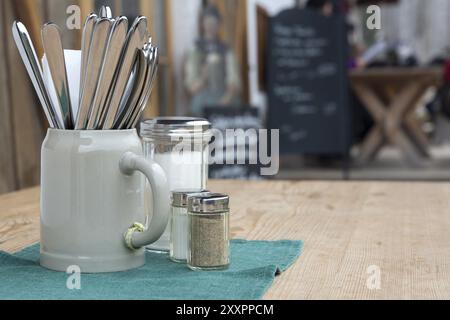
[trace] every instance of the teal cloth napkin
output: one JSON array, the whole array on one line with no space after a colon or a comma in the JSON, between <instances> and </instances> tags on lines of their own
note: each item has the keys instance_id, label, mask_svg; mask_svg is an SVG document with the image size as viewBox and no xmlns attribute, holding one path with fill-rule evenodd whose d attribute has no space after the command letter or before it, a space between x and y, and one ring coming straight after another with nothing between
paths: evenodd
<instances>
[{"instance_id":1,"label":"teal cloth napkin","mask_svg":"<svg viewBox=\"0 0 450 320\"><path fill-rule=\"evenodd\" d=\"M185 265L171 262L166 254L146 252L146 264L140 268L123 272L96 274L80 274L81 289L68 289L66 284L69 274L62 272L56 272L48 270L39 266L39 245L33 245L13 255L0 251L0 299L95 299L99 300L124 299L222 300L251 300L260 299L271 285L276 275L286 270L299 257L303 245L302 241L283 240L279 241L259 241L231 240L231 265L229 269L222 271L192 271Z\"/></svg>"}]
</instances>

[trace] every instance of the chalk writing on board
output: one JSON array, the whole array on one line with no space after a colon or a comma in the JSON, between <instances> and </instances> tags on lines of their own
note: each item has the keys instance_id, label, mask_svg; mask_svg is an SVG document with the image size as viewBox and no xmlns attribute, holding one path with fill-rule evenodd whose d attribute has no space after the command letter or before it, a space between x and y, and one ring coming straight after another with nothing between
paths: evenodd
<instances>
[{"instance_id":1,"label":"chalk writing on board","mask_svg":"<svg viewBox=\"0 0 450 320\"><path fill-rule=\"evenodd\" d=\"M228 155L226 150L241 148L245 148L244 159L241 159L244 164L240 164L239 160L236 154L232 155L236 157L232 162L235 164L237 159L237 165L220 165L218 164L209 166L209 174L210 178L221 179L261 179L260 174L260 164L255 165L250 163L249 159L253 157L257 158L258 142L258 136L249 135L246 139L242 141L238 139L233 135L229 136L224 134L222 142L220 136L215 137L217 143L224 146L224 150L222 150L223 159L225 164ZM237 108L229 107L210 107L204 109L204 115L212 124L213 128L222 131L229 129L259 129L263 128L263 122L258 109L250 107L241 107ZM252 151L257 153L251 155Z\"/></svg>"},{"instance_id":2,"label":"chalk writing on board","mask_svg":"<svg viewBox=\"0 0 450 320\"><path fill-rule=\"evenodd\" d=\"M311 93L307 92L304 91L301 86L295 85L286 85L282 86L277 84L273 89L275 94L279 96L281 100L285 103L293 103L306 102L311 101L313 97Z\"/></svg>"},{"instance_id":3,"label":"chalk writing on board","mask_svg":"<svg viewBox=\"0 0 450 320\"><path fill-rule=\"evenodd\" d=\"M288 9L269 20L269 37L267 51L269 64L267 76L268 82L268 100L269 106L268 127L274 129L280 128L280 153L312 154L335 153L347 152L349 144L349 112L346 94L348 89L346 74L346 30L344 17L337 15L330 17L325 17L313 11L297 9Z\"/></svg>"}]
</instances>

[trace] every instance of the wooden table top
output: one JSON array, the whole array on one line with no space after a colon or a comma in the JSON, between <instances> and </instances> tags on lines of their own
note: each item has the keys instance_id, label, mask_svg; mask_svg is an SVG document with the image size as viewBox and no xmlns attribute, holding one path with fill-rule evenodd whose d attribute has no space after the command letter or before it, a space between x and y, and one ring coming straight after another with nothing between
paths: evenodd
<instances>
[{"instance_id":1,"label":"wooden table top","mask_svg":"<svg viewBox=\"0 0 450 320\"><path fill-rule=\"evenodd\" d=\"M357 70L353 70L349 72L350 80L353 81L377 82L387 83L404 81L426 80L436 84L442 83L444 72L443 68L437 67L414 67L410 68L400 67L380 67L378 68L373 68Z\"/></svg>"},{"instance_id":2,"label":"wooden table top","mask_svg":"<svg viewBox=\"0 0 450 320\"><path fill-rule=\"evenodd\" d=\"M271 299L450 299L450 183L340 182L301 182L271 181L263 182L211 181L209 186L211 190L230 194L232 213L231 226L233 237L251 239L300 239L304 241L303 253L291 268L277 278L264 298ZM39 189L36 188L0 196L0 249L12 252L39 241Z\"/></svg>"}]
</instances>

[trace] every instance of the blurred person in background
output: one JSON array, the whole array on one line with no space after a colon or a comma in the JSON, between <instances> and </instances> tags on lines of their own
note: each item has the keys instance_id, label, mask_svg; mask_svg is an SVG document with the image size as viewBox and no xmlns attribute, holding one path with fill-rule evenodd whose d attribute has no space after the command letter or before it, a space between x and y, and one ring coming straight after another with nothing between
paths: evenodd
<instances>
[{"instance_id":1,"label":"blurred person in background","mask_svg":"<svg viewBox=\"0 0 450 320\"><path fill-rule=\"evenodd\" d=\"M194 47L189 51L185 65L185 75L184 84L191 98L190 109L190 113L195 116L201 116L204 108L214 106L230 106L240 104L240 96L241 80L239 75L239 71L234 53L220 38L219 33L222 21L220 14L216 8L210 5L204 9L201 15L201 34Z\"/></svg>"}]
</instances>

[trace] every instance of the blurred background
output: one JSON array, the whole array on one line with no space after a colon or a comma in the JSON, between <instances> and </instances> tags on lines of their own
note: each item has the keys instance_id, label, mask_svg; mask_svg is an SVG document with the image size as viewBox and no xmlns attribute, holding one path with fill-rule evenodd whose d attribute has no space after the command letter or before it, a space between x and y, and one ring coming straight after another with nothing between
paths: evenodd
<instances>
[{"instance_id":1,"label":"blurred background","mask_svg":"<svg viewBox=\"0 0 450 320\"><path fill-rule=\"evenodd\" d=\"M18 18L27 26L39 55L43 56L39 28L48 21L56 22L62 29L65 49L80 49L81 29L69 27L79 18L81 27L87 15L108 4L115 15L125 15L130 19L142 14L149 18L152 36L161 53L158 80L144 117L167 116L198 116L207 118L219 129L235 128L280 129L280 172L274 177L260 177L258 165L211 166L211 178L274 179L441 180L450 180L450 5L448 0L401 0L381 1L331 0L95 0L1 0L0 9L0 194L39 184L40 147L48 125L12 38L11 27L13 21Z\"/></svg>"}]
</instances>

